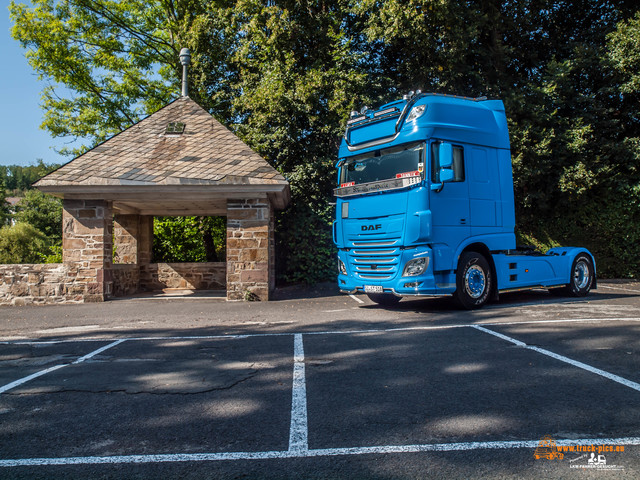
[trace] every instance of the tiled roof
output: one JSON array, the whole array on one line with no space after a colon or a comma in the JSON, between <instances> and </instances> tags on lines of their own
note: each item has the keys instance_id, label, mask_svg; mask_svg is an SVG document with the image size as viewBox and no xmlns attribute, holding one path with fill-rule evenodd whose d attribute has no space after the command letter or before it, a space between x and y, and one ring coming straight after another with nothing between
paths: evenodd
<instances>
[{"instance_id":1,"label":"tiled roof","mask_svg":"<svg viewBox=\"0 0 640 480\"><path fill-rule=\"evenodd\" d=\"M288 182L269 164L189 97L181 97L160 110L39 180L34 186L45 187L47 191L54 191L56 187L64 187L67 192L75 186L85 190L89 186L102 186L221 185L252 185L287 186ZM170 122L179 122L185 124L184 134L165 133Z\"/></svg>"}]
</instances>

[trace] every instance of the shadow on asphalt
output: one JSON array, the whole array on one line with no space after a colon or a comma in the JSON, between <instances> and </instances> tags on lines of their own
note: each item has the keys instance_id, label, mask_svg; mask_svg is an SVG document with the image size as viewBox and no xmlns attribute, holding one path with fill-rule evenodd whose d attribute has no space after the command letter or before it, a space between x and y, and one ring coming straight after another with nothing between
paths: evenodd
<instances>
[{"instance_id":1,"label":"shadow on asphalt","mask_svg":"<svg viewBox=\"0 0 640 480\"><path fill-rule=\"evenodd\" d=\"M501 294L498 301L491 302L484 307L480 311L489 309L494 310L505 309L529 305L553 305L600 302L618 299L640 296L640 292L638 295L601 293L591 294L585 297L566 297L558 296L542 290L534 290L532 291L507 293ZM383 307L376 304L367 304L360 307L366 309L383 309L391 311L410 311L427 313L432 312L461 312L466 311L458 306L452 297L417 298L413 299L405 297L397 305L389 307Z\"/></svg>"},{"instance_id":2,"label":"shadow on asphalt","mask_svg":"<svg viewBox=\"0 0 640 480\"><path fill-rule=\"evenodd\" d=\"M335 282L324 282L313 285L293 285L280 287L276 288L273 300L277 301L288 300L297 300L318 298L331 297L335 297L343 295Z\"/></svg>"}]
</instances>

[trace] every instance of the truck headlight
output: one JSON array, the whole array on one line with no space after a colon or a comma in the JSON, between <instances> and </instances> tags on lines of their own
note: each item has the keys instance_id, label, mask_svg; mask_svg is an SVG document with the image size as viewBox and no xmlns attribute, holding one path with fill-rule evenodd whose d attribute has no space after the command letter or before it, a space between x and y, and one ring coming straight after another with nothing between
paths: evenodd
<instances>
[{"instance_id":1,"label":"truck headlight","mask_svg":"<svg viewBox=\"0 0 640 480\"><path fill-rule=\"evenodd\" d=\"M426 105L418 105L413 107L408 116L407 115L406 123L410 122L418 118L423 115L426 110Z\"/></svg>"},{"instance_id":2,"label":"truck headlight","mask_svg":"<svg viewBox=\"0 0 640 480\"><path fill-rule=\"evenodd\" d=\"M406 263L403 273L403 276L416 276L421 274L425 271L428 266L429 262L429 257L422 257L420 258L413 259Z\"/></svg>"},{"instance_id":3,"label":"truck headlight","mask_svg":"<svg viewBox=\"0 0 640 480\"><path fill-rule=\"evenodd\" d=\"M344 275L347 275L347 272L346 267L343 261L339 258L338 257L338 261L339 273L340 273Z\"/></svg>"}]
</instances>

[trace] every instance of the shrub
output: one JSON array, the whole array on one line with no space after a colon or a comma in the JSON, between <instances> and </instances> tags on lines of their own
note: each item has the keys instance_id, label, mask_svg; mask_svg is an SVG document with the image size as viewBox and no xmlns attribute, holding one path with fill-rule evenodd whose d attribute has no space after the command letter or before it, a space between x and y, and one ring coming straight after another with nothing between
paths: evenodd
<instances>
[{"instance_id":1,"label":"shrub","mask_svg":"<svg viewBox=\"0 0 640 480\"><path fill-rule=\"evenodd\" d=\"M42 252L48 251L48 243L46 235L28 223L18 223L12 226L5 226L0 229L0 263L5 264L38 263L42 262Z\"/></svg>"}]
</instances>

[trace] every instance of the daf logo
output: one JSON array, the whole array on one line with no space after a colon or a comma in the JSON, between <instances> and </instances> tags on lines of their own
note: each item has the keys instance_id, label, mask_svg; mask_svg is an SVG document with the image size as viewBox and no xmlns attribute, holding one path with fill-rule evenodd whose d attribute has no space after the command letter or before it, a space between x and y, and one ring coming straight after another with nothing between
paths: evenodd
<instances>
[{"instance_id":1,"label":"daf logo","mask_svg":"<svg viewBox=\"0 0 640 480\"><path fill-rule=\"evenodd\" d=\"M381 229L381 224L376 224L374 225L362 225L361 227L361 231L373 231Z\"/></svg>"}]
</instances>

